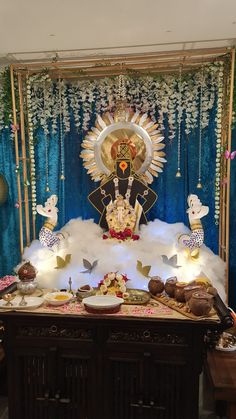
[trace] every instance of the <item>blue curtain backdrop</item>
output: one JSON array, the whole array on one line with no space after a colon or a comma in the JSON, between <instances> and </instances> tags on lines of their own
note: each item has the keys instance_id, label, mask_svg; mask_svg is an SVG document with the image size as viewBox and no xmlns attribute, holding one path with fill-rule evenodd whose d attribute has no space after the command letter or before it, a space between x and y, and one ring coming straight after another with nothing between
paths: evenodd
<instances>
[{"instance_id":1,"label":"blue curtain backdrop","mask_svg":"<svg viewBox=\"0 0 236 419\"><path fill-rule=\"evenodd\" d=\"M158 200L149 213L148 217L150 221L156 218L172 223L183 222L188 225L187 209L186 199L189 193L196 193L205 205L209 205L210 210L208 215L203 220L205 231L205 242L216 254L218 250L218 229L214 221L214 194L215 172L215 107L211 113L209 125L203 132L202 149L202 189L197 189L198 175L198 141L199 133L198 129L187 137L184 133L184 127L182 127L181 145L181 166L182 178L176 178L177 162L177 138L169 140L167 127L165 132L166 154L167 162L164 169L164 173L153 182L152 187L158 195ZM50 192L46 192L46 175L45 164L46 160L45 145L45 138L42 128L36 134L37 139L35 148L36 162L37 202L43 204L52 193L56 193L59 198L58 206L59 210L59 228L72 218L80 217L84 219L93 218L98 222L98 215L87 199L87 195L97 186L90 178L82 164L82 160L79 156L81 151L81 143L85 133L78 134L72 120L70 132L64 135L64 143L65 181L60 181L60 172L62 159L60 143L58 135L49 135L48 139L49 149L49 182ZM0 170L5 176L8 182L10 191L7 203L0 207L0 223L1 227L0 250L0 275L10 274L20 259L19 250L19 233L18 210L15 206L17 199L14 146L7 129L0 137ZM232 161L231 237L231 248L230 255L231 261L230 272L232 276L236 273L235 252L235 238L236 224L233 216L235 209L234 189L236 173L234 166L236 162ZM230 286L232 304L236 289L231 277ZM37 232L44 222L43 217L37 215ZM96 115L94 113L91 123L93 127Z\"/></svg>"}]
</instances>

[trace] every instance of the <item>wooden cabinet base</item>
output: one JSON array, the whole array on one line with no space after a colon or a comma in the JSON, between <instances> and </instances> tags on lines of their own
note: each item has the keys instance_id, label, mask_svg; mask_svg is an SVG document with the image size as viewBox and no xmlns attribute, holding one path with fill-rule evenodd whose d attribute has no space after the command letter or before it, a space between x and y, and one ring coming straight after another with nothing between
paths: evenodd
<instances>
[{"instance_id":1,"label":"wooden cabinet base","mask_svg":"<svg viewBox=\"0 0 236 419\"><path fill-rule=\"evenodd\" d=\"M163 319L157 320L145 318L139 319L130 319L122 317L94 316L75 316L41 315L9 312L1 315L5 328L5 344L8 369L9 419L112 419L198 419L198 387L204 352L204 336L211 323Z\"/></svg>"}]
</instances>

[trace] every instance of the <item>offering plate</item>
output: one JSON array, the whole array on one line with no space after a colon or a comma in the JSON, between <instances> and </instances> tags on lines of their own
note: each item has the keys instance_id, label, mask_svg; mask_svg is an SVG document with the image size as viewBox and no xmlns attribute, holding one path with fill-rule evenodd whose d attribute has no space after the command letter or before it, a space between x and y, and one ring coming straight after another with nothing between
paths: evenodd
<instances>
[{"instance_id":1,"label":"offering plate","mask_svg":"<svg viewBox=\"0 0 236 419\"><path fill-rule=\"evenodd\" d=\"M25 296L26 305L25 306L21 306L19 305L22 299L22 296L18 295L11 300L11 305L7 305L7 301L1 300L0 301L0 309L13 310L17 310L34 309L42 305L44 301L44 299L40 297L35 297L29 296L31 297Z\"/></svg>"}]
</instances>

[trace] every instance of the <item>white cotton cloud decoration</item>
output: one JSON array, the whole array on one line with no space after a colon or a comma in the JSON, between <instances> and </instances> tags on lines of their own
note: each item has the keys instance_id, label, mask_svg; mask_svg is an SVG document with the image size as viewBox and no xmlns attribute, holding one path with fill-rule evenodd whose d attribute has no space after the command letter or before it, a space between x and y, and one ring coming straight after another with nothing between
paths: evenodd
<instances>
[{"instance_id":1,"label":"white cotton cloud decoration","mask_svg":"<svg viewBox=\"0 0 236 419\"><path fill-rule=\"evenodd\" d=\"M68 238L63 242L59 252L54 252L47 248L43 248L38 240L34 240L30 246L26 248L23 257L29 260L38 270L37 279L40 287L57 288L67 288L69 277L72 277L72 288L76 289L85 284L96 286L107 272L116 271L127 274L129 280L126 285L131 288L147 289L148 279L141 275L136 268L137 260L141 261L143 265L151 265L150 276L158 275L165 281L168 277L175 276L181 281L190 281L204 273L211 281L214 287L216 287L222 299L225 300L225 263L208 248L204 244L201 248L200 256L196 261L192 261L178 245L178 235L190 232L182 223L169 224L158 219L141 226L139 241L124 242L120 243L115 241L102 239L103 230L92 220L83 220L79 218L70 220L61 231L68 233ZM56 255L65 258L66 254L71 254L71 261L64 269L54 269L57 265ZM92 263L98 259L98 264L91 273L83 274L84 268L83 259L86 259ZM164 263L161 255L165 255L169 258L177 253L178 269Z\"/></svg>"}]
</instances>

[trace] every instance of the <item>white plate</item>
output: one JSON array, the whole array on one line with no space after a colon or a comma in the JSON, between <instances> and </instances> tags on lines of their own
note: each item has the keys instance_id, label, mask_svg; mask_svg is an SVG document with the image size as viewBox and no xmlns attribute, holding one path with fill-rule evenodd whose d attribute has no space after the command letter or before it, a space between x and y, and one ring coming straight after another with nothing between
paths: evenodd
<instances>
[{"instance_id":1,"label":"white plate","mask_svg":"<svg viewBox=\"0 0 236 419\"><path fill-rule=\"evenodd\" d=\"M44 301L45 300L41 297L35 297L25 296L25 300L27 303L27 305L25 306L19 306L19 304L22 298L22 296L18 295L12 300L11 301L12 305L8 306L6 301L2 300L0 300L0 309L17 310L23 310L27 309L36 308L42 305Z\"/></svg>"},{"instance_id":2,"label":"white plate","mask_svg":"<svg viewBox=\"0 0 236 419\"><path fill-rule=\"evenodd\" d=\"M115 296L105 295L97 295L95 296L91 296L83 299L83 303L87 306L96 309L101 309L114 308L123 303L124 301L123 299Z\"/></svg>"},{"instance_id":3,"label":"white plate","mask_svg":"<svg viewBox=\"0 0 236 419\"><path fill-rule=\"evenodd\" d=\"M216 346L215 349L221 351L229 352L234 351L236 350L236 346L226 347L225 348L220 346Z\"/></svg>"}]
</instances>

